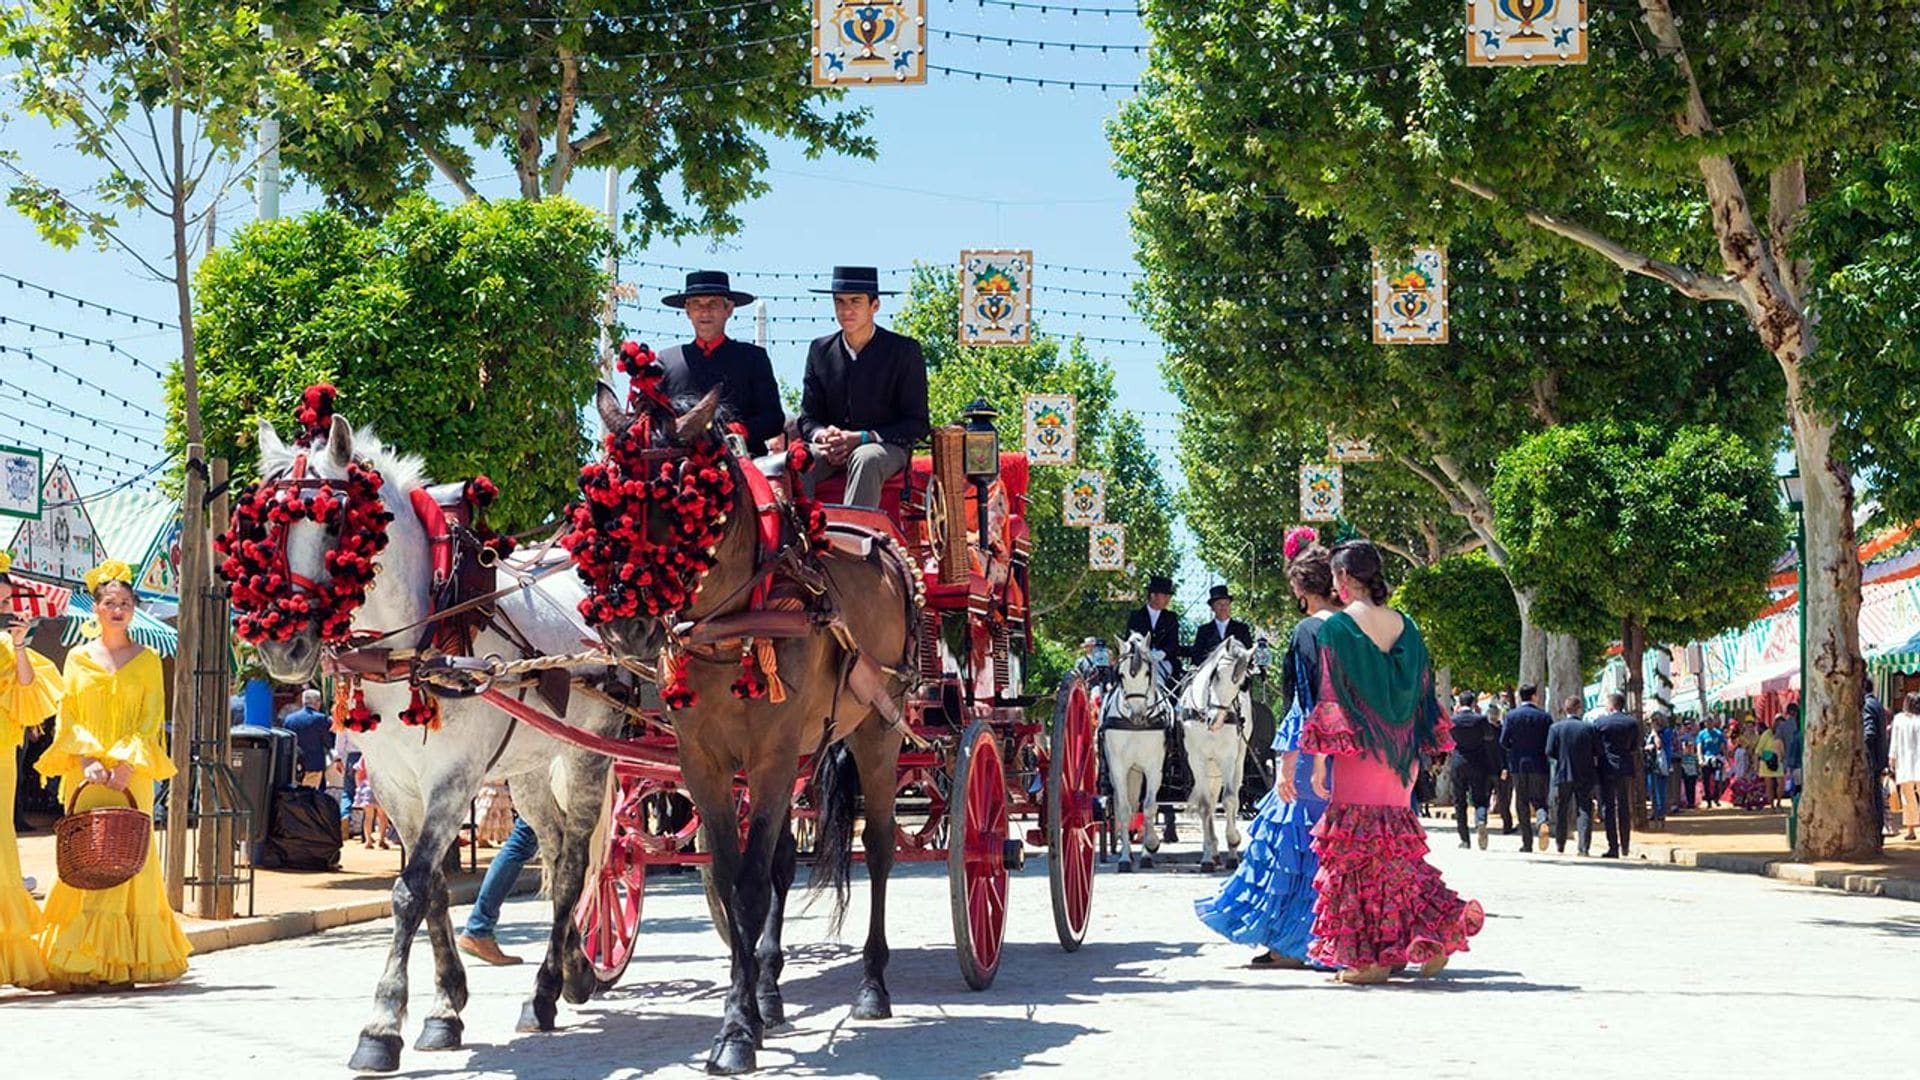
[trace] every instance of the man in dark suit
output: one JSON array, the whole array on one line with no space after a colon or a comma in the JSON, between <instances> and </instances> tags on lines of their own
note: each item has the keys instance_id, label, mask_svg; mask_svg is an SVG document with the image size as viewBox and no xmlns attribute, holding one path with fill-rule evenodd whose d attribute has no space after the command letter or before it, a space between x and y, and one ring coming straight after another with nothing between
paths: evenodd
<instances>
[{"instance_id":1,"label":"man in dark suit","mask_svg":"<svg viewBox=\"0 0 1920 1080\"><path fill-rule=\"evenodd\" d=\"M1600 805L1609 845L1602 858L1624 857L1630 853L1633 804L1632 785L1639 768L1639 756L1645 738L1641 721L1625 712L1626 696L1620 692L1608 694L1609 711L1592 722L1601 746Z\"/></svg>"},{"instance_id":2,"label":"man in dark suit","mask_svg":"<svg viewBox=\"0 0 1920 1080\"><path fill-rule=\"evenodd\" d=\"M1454 748L1449 758L1449 779L1453 794L1454 814L1461 848L1471 848L1467 810L1471 801L1478 847L1486 849L1491 779L1494 767L1491 751L1497 736L1489 719L1475 707L1475 695L1469 690L1457 694L1457 707L1451 718Z\"/></svg>"},{"instance_id":3,"label":"man in dark suit","mask_svg":"<svg viewBox=\"0 0 1920 1080\"><path fill-rule=\"evenodd\" d=\"M1188 653L1191 663L1197 666L1205 662L1217 647L1229 638L1237 639L1250 650L1253 646L1252 632L1247 623L1231 618L1232 598L1227 586L1223 584L1211 587L1208 602L1213 618L1198 627Z\"/></svg>"},{"instance_id":4,"label":"man in dark suit","mask_svg":"<svg viewBox=\"0 0 1920 1080\"><path fill-rule=\"evenodd\" d=\"M737 305L753 303L753 295L732 290L726 272L701 270L687 273L684 291L663 298L664 305L683 309L695 333L693 342L665 348L657 358L665 373L661 388L672 398L698 398L719 385L724 410L745 429L748 451L756 456L767 454L766 440L781 433L786 422L778 385L767 352L756 345L730 339L726 334L727 322Z\"/></svg>"},{"instance_id":5,"label":"man in dark suit","mask_svg":"<svg viewBox=\"0 0 1920 1080\"><path fill-rule=\"evenodd\" d=\"M1126 634L1140 633L1148 638L1149 648L1162 654L1163 662L1161 673L1163 684L1170 686L1180 678L1182 650L1178 617L1167 610L1174 588L1170 579L1163 575L1152 575L1148 586L1146 606L1130 613L1126 626Z\"/></svg>"},{"instance_id":6,"label":"man in dark suit","mask_svg":"<svg viewBox=\"0 0 1920 1080\"><path fill-rule=\"evenodd\" d=\"M1535 684L1525 683L1518 688L1520 704L1507 712L1501 724L1500 744L1507 757L1507 769L1520 818L1522 851L1531 851L1536 837L1544 853L1548 838L1549 762L1546 750L1552 718L1534 703L1538 692Z\"/></svg>"},{"instance_id":7,"label":"man in dark suit","mask_svg":"<svg viewBox=\"0 0 1920 1080\"><path fill-rule=\"evenodd\" d=\"M1884 835L1892 836L1891 820L1886 813L1886 799L1883 793L1883 777L1888 767L1891 739L1891 722L1869 675L1864 678L1862 716L1864 750L1867 761L1868 798L1882 820Z\"/></svg>"},{"instance_id":8,"label":"man in dark suit","mask_svg":"<svg viewBox=\"0 0 1920 1080\"><path fill-rule=\"evenodd\" d=\"M880 296L893 293L880 291L875 267L835 267L830 288L811 291L831 294L840 331L813 340L807 357L799 421L800 433L824 460L807 474L809 493L817 481L842 471L847 475L845 504L877 508L885 482L908 466L912 448L931 431L926 364L918 341L874 325Z\"/></svg>"},{"instance_id":9,"label":"man in dark suit","mask_svg":"<svg viewBox=\"0 0 1920 1080\"><path fill-rule=\"evenodd\" d=\"M1563 717L1548 729L1544 753L1550 764L1553 835L1556 851L1564 853L1570 812L1577 809L1578 853L1585 857L1590 851L1594 799L1598 787L1600 754L1599 739L1592 725L1582 717L1580 699L1568 698L1563 704Z\"/></svg>"}]
</instances>

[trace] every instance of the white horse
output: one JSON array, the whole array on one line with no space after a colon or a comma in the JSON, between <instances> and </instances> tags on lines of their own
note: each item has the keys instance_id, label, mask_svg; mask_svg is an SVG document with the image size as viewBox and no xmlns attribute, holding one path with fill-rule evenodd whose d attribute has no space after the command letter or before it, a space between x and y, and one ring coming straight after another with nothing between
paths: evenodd
<instances>
[{"instance_id":1,"label":"white horse","mask_svg":"<svg viewBox=\"0 0 1920 1080\"><path fill-rule=\"evenodd\" d=\"M597 988L595 978L571 915L583 888L610 775L607 759L559 744L476 697L441 697L442 727L436 731L403 725L399 717L411 697L406 682L365 682L362 687L368 708L382 718L376 729L356 737L378 802L390 816L404 844L407 860L392 889L394 931L372 1021L363 1028L349 1068L369 1073L398 1069L408 1000L408 954L423 919L434 951L436 1000L414 1048L424 1051L460 1049L468 990L451 923L443 862L485 777L509 779L517 811L537 834L554 915L545 958L537 971L534 995L523 1005L518 1031L552 1031L558 996L583 1004ZM394 518L387 529L388 545L376 560L378 576L352 621L353 631L379 633L417 625L428 617L432 559L427 533L410 506L409 492L426 485L420 460L388 449L367 429L356 433L336 414L324 441L306 448L286 446L268 423L260 426L261 475L269 480L285 479L303 455L305 476L339 480L354 460L368 461L381 476L380 499ZM543 655L575 654L592 635L575 612L583 590L573 573L549 573L496 601L497 610ZM269 674L283 683L306 683L315 676L323 653L317 631L311 626L289 641L262 644L260 651ZM285 544L289 570L315 582L329 580L324 557L335 542L321 526L305 519L290 526ZM612 706L576 693L561 720L599 735L615 736L623 725L620 712ZM519 647L489 626L475 641L474 656L518 657ZM420 639L414 629L382 644L405 649ZM536 569L528 559L509 563L522 574Z\"/></svg>"},{"instance_id":2,"label":"white horse","mask_svg":"<svg viewBox=\"0 0 1920 1080\"><path fill-rule=\"evenodd\" d=\"M1142 868L1151 868L1161 840L1153 825L1165 761L1166 735L1172 720L1171 698L1155 676L1156 663L1144 634L1134 633L1123 643L1115 660L1120 684L1106 695L1102 709L1102 746L1114 795L1116 831L1121 847L1118 872L1131 872L1134 867L1129 831L1136 808L1135 795L1139 785L1145 784Z\"/></svg>"},{"instance_id":3,"label":"white horse","mask_svg":"<svg viewBox=\"0 0 1920 1080\"><path fill-rule=\"evenodd\" d=\"M1228 866L1237 865L1241 837L1238 823L1240 790L1248 744L1247 728L1251 718L1251 700L1248 686L1255 654L1237 639L1229 638L1192 672L1180 691L1179 704L1184 745L1193 779L1192 805L1199 817L1203 834L1202 871L1210 871L1220 865L1214 818L1215 807L1225 807Z\"/></svg>"}]
</instances>

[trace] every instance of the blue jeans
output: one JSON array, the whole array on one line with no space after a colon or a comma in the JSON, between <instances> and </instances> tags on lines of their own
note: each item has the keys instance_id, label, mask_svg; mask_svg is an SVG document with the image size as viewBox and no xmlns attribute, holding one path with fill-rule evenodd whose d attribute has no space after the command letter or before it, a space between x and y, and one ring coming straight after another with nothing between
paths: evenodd
<instances>
[{"instance_id":1,"label":"blue jeans","mask_svg":"<svg viewBox=\"0 0 1920 1080\"><path fill-rule=\"evenodd\" d=\"M524 866L539 851L535 832L516 815L512 831L491 862L476 897L464 929L466 936L480 938L493 938L502 905Z\"/></svg>"},{"instance_id":2,"label":"blue jeans","mask_svg":"<svg viewBox=\"0 0 1920 1080\"><path fill-rule=\"evenodd\" d=\"M1651 815L1654 820L1664 819L1667 815L1668 807L1668 775L1649 769L1646 774L1645 782L1652 804Z\"/></svg>"}]
</instances>

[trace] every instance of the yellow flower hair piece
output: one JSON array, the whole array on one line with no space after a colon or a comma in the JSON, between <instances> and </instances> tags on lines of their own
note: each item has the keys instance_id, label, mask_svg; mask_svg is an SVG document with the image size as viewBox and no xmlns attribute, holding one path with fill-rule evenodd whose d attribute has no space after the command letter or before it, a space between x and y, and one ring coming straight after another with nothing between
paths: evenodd
<instances>
[{"instance_id":1,"label":"yellow flower hair piece","mask_svg":"<svg viewBox=\"0 0 1920 1080\"><path fill-rule=\"evenodd\" d=\"M9 552L4 551L0 551L0 574L5 574L10 572L13 560Z\"/></svg>"},{"instance_id":2,"label":"yellow flower hair piece","mask_svg":"<svg viewBox=\"0 0 1920 1080\"><path fill-rule=\"evenodd\" d=\"M131 567L125 561L109 560L86 572L83 581L89 593L97 592L104 583L115 582L131 586L133 580Z\"/></svg>"}]
</instances>

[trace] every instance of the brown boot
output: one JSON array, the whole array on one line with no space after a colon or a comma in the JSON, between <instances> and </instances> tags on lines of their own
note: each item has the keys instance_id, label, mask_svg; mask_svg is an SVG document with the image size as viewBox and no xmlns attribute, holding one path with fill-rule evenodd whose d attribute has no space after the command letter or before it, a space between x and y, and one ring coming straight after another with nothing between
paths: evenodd
<instances>
[{"instance_id":1,"label":"brown boot","mask_svg":"<svg viewBox=\"0 0 1920 1080\"><path fill-rule=\"evenodd\" d=\"M520 964L522 959L502 952L494 936L476 937L462 933L457 938L457 947L462 952L495 966L510 966Z\"/></svg>"}]
</instances>

